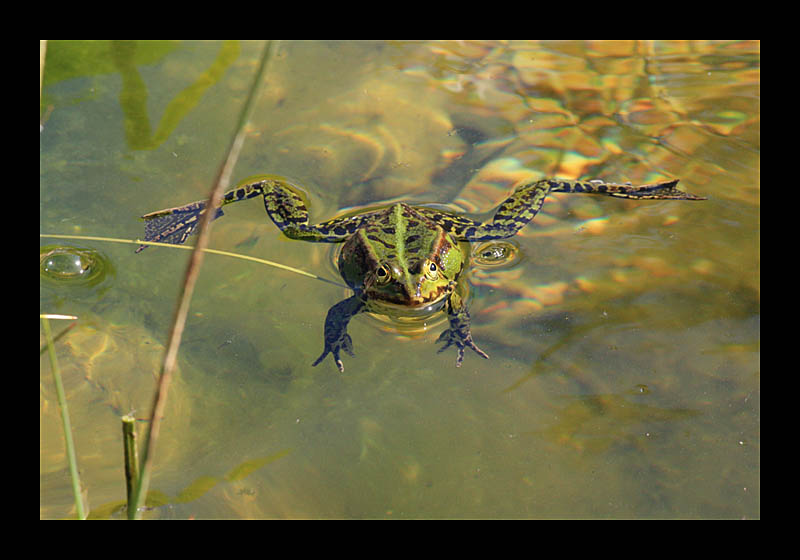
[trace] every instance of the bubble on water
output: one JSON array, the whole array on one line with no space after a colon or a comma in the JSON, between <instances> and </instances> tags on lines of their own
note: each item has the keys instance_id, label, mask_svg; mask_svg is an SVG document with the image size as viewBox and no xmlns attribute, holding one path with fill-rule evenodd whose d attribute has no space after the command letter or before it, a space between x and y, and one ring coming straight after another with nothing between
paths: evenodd
<instances>
[{"instance_id":1,"label":"bubble on water","mask_svg":"<svg viewBox=\"0 0 800 560\"><path fill-rule=\"evenodd\" d=\"M95 285L103 281L111 270L108 259L96 251L68 246L42 246L40 250L40 277L52 283L57 283L63 285L71 285L90 286Z\"/></svg>"}]
</instances>

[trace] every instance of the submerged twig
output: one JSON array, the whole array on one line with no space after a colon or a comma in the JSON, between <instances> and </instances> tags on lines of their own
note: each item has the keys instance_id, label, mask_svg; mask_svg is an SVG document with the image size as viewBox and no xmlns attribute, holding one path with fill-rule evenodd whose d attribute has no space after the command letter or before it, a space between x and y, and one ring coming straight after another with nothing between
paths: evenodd
<instances>
[{"instance_id":1,"label":"submerged twig","mask_svg":"<svg viewBox=\"0 0 800 560\"><path fill-rule=\"evenodd\" d=\"M267 41L248 98L242 110L226 157L219 169L206 206L209 211L205 212L201 221L196 246L192 253L186 272L182 290L175 313L173 323L160 374L141 457L141 471L134 495L132 507L128 510L128 519L139 519L151 477L154 452L159 433L161 421L181 339L194 287L208 241L210 223L216 213L212 209L219 207L224 188L229 184L231 175L245 139L245 126L248 121L257 97L273 47L272 41Z\"/></svg>"},{"instance_id":2,"label":"submerged twig","mask_svg":"<svg viewBox=\"0 0 800 560\"><path fill-rule=\"evenodd\" d=\"M52 338L52 342L54 343L61 339L65 335L77 324L78 317L70 315L52 314L40 314L40 319L68 320L72 320L73 322ZM49 348L49 343L46 343L45 346L40 349L40 356L44 354Z\"/></svg>"}]
</instances>

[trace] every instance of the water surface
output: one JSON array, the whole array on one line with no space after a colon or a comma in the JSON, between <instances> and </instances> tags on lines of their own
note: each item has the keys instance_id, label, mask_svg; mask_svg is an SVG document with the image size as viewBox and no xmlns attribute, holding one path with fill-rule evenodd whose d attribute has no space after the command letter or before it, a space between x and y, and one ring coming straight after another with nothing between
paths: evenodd
<instances>
[{"instance_id":1,"label":"water surface","mask_svg":"<svg viewBox=\"0 0 800 560\"><path fill-rule=\"evenodd\" d=\"M496 207L520 180L552 176L640 183L673 177L707 202L640 201L562 194L549 198L538 217L512 240L520 257L512 267L476 267L471 277L473 336L490 361L468 351L459 370L453 352L435 353L440 324L408 337L364 315L349 325L356 352L340 375L330 360L311 368L322 347L322 327L327 309L347 295L346 290L250 262L207 256L195 293L151 486L164 498L152 518L760 518L760 44L747 42L282 42L277 46L234 178L269 173L283 175L305 186L314 220L328 219L341 211L398 199L441 204L480 215ZM144 234L138 215L206 197L243 103L263 44L251 42L49 42L40 111L40 232L136 239ZM40 311L78 315L79 325L59 341L82 476L90 507L100 513L124 498L119 416L131 410L146 418L153 382L189 252L151 248L136 256L131 245L42 239L41 245L68 244L100 252L115 272L92 286L40 281ZM284 239L256 200L231 206L213 228L211 247L271 259L336 280L333 247ZM48 363L42 359L40 391L40 518L63 518L71 513L71 495Z\"/></svg>"}]
</instances>

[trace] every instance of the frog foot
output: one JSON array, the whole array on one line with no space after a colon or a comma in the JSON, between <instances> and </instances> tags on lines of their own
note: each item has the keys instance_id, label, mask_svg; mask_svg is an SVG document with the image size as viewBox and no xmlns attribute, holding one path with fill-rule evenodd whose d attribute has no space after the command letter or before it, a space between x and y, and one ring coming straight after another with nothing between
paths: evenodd
<instances>
[{"instance_id":1,"label":"frog foot","mask_svg":"<svg viewBox=\"0 0 800 560\"><path fill-rule=\"evenodd\" d=\"M340 356L340 351L343 350L353 358L354 356L351 336L345 332L340 335L337 340L332 341L326 340L324 349L322 353L312 365L313 366L317 366L330 352L340 372L344 373L344 368Z\"/></svg>"},{"instance_id":2,"label":"frog foot","mask_svg":"<svg viewBox=\"0 0 800 560\"><path fill-rule=\"evenodd\" d=\"M438 354L442 352L452 345L456 345L458 353L456 363L456 367L460 367L463 361L464 349L468 347L474 350L477 354L485 359L490 358L487 354L475 345L469 329L460 328L451 326L440 335L436 342L437 343L444 341L445 345L438 350Z\"/></svg>"},{"instance_id":3,"label":"frog foot","mask_svg":"<svg viewBox=\"0 0 800 560\"><path fill-rule=\"evenodd\" d=\"M329 309L325 322L324 335L324 348L322 353L312 366L318 365L330 352L340 372L345 371L340 357L340 351L344 351L354 357L351 337L347 333L347 326L351 318L365 309L364 302L359 297L354 295L338 303Z\"/></svg>"}]
</instances>

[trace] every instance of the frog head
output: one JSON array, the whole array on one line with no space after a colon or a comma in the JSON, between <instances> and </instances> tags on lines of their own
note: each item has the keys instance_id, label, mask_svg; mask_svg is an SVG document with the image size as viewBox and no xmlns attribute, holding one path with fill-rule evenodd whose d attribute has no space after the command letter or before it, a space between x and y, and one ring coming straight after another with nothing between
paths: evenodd
<instances>
[{"instance_id":1,"label":"frog head","mask_svg":"<svg viewBox=\"0 0 800 560\"><path fill-rule=\"evenodd\" d=\"M428 307L445 300L455 288L457 279L463 268L465 256L456 237L406 204L396 204L377 214L347 239L339 255L338 264L342 276L349 286L367 302L384 306L417 309Z\"/></svg>"}]
</instances>

